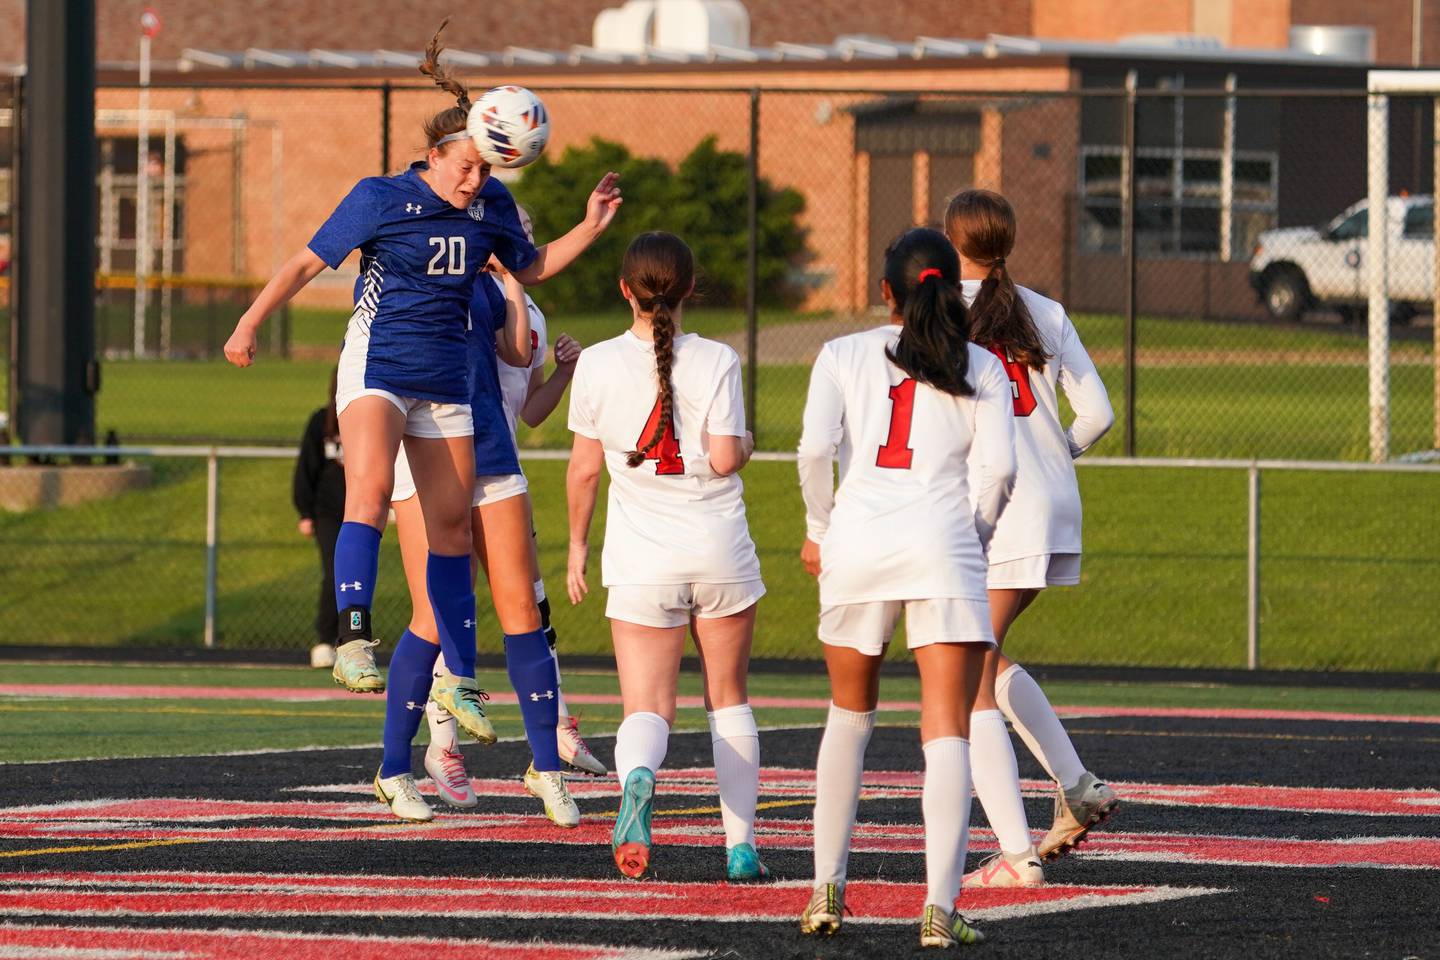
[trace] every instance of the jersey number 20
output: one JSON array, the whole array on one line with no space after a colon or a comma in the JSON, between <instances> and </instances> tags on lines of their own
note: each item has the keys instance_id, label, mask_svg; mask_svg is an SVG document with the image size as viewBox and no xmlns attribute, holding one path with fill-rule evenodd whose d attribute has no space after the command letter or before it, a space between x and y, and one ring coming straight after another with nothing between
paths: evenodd
<instances>
[{"instance_id":1,"label":"jersey number 20","mask_svg":"<svg viewBox=\"0 0 1440 960\"><path fill-rule=\"evenodd\" d=\"M427 265L427 275L465 275L466 248L464 235L450 237L428 237L428 244L437 249Z\"/></svg>"},{"instance_id":2,"label":"jersey number 20","mask_svg":"<svg viewBox=\"0 0 1440 960\"><path fill-rule=\"evenodd\" d=\"M656 461L656 475L684 475L685 469L674 427L673 414L671 420L667 425L658 443L647 452L645 459L649 461ZM637 449L642 448L649 442L654 433L661 414L661 404L658 396L656 402L636 443Z\"/></svg>"}]
</instances>

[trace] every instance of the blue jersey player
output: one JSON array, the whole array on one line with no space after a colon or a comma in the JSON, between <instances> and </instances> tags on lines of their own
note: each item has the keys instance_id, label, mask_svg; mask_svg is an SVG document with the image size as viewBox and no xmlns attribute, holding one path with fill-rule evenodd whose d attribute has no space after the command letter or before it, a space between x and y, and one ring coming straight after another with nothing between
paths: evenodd
<instances>
[{"instance_id":1,"label":"blue jersey player","mask_svg":"<svg viewBox=\"0 0 1440 960\"><path fill-rule=\"evenodd\" d=\"M474 603L469 505L475 470L466 331L477 273L493 255L526 284L539 283L563 270L608 227L622 202L616 176L608 173L589 197L584 220L561 238L537 249L521 231L508 190L494 180L465 130L470 103L465 88L438 68L438 33L421 68L458 101L426 123L427 157L399 176L368 178L356 185L311 241L280 268L239 321L224 349L228 360L242 367L251 365L261 322L328 266L336 269L354 248L361 251L362 290L349 323L341 356L337 399L347 487L344 519L335 552L336 599L341 629L334 676L340 684L358 692L380 692L386 687L374 662L370 614L381 536L388 512L395 458L403 441L422 504L428 545L426 581L448 672L431 694L476 739L494 741L474 677ZM392 654L391 681L417 674L429 679L437 651L434 645L407 635Z\"/></svg>"}]
</instances>

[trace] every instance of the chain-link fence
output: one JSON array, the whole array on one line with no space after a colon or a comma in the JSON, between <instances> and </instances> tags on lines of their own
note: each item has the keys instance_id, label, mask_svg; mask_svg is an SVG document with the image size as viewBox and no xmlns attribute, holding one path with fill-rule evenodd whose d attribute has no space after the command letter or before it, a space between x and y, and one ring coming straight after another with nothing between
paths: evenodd
<instances>
[{"instance_id":1,"label":"chain-link fence","mask_svg":"<svg viewBox=\"0 0 1440 960\"><path fill-rule=\"evenodd\" d=\"M948 196L972 185L1004 192L1016 207L1020 233L1008 267L1017 280L1065 304L1106 381L1119 419L1094 456L1366 461L1370 456L1366 100L1362 91L1254 91L1127 85L1123 74L1080 90L959 94L825 90L542 88L554 133L545 161L506 179L547 240L573 223L599 170L621 169L627 200L614 230L569 273L533 291L551 329L590 344L620 333L630 320L613 287L620 249L639 229L673 229L693 244L705 279L686 326L734 345L745 361L749 410L762 451L795 448L811 361L825 340L884 321L877 280L884 245L910 224L938 225ZM399 170L422 154L421 122L447 102L435 89L386 84L296 86L153 87L143 121L133 87L98 91L97 353L103 360L96 433L117 432L122 443L292 443L324 396L353 293L354 263L320 276L262 336L262 362L239 372L215 353L260 282L306 241L356 179ZM1258 623L1265 666L1434 669L1434 655L1406 641L1434 630L1433 581L1440 542L1434 475L1266 470L1256 503L1263 520L1252 552L1244 470L1082 469L1086 511L1085 587L1049 595L1015 629L1036 661L1244 666L1251 626ZM0 608L7 643L191 644L205 634L205 461L145 458L149 485L98 502L0 513L4 583L22 585ZM304 648L319 590L316 549L295 532L286 461L221 458L214 636L224 647ZM1433 99L1393 99L1385 147L1390 177L1389 451L1396 456L1436 450L1434 322ZM746 470L751 523L769 582L758 655L812 656L815 589L793 560L804 516L789 464L758 462ZM564 559L562 475L553 462L530 463L546 574L557 588ZM561 633L577 653L608 650L600 607L557 605ZM387 537L377 621L382 636L398 635L407 612L399 566ZM520 438L529 449L568 448L563 410ZM8 200L8 115L0 90L0 205ZM1260 584L1249 590L1247 560L1259 555ZM8 206L0 206L0 261L4 261ZM139 157L140 124L149 131L147 156Z\"/></svg>"},{"instance_id":2,"label":"chain-link fence","mask_svg":"<svg viewBox=\"0 0 1440 960\"><path fill-rule=\"evenodd\" d=\"M1434 632L1433 577L1440 555L1434 496L1440 465L1353 465L1341 473L1293 463L1175 465L1172 461L1104 460L1080 471L1088 518L1082 587L1050 591L1015 628L1016 649L1035 662L1163 666L1429 670L1440 668L1440 650L1414 640ZM82 469L31 468L27 485L8 480L0 492L10 513L0 525L0 576L8 589L0 610L0 634L10 643L99 646L195 646L206 640L221 648L305 651L314 640L318 604L333 604L333 584L323 583L316 544L299 533L289 498L292 463L287 450L160 450ZM757 657L815 657L816 588L797 560L804 514L789 457L753 461L745 472L751 525L769 592L761 604L754 653ZM542 572L550 588L562 654L606 654L611 647L601 592L574 608L562 598L567 547L562 459L526 460L535 503ZM391 640L403 630L410 610L394 537L384 539L375 607L377 636ZM481 584L479 632L481 648L498 653L500 634ZM604 529L603 499L594 536Z\"/></svg>"}]
</instances>

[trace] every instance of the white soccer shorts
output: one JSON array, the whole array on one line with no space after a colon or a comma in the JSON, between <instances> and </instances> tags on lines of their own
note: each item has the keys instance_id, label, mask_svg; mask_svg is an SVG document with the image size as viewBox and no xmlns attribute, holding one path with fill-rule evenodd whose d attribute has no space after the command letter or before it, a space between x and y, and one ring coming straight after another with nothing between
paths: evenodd
<instances>
[{"instance_id":1,"label":"white soccer shorts","mask_svg":"<svg viewBox=\"0 0 1440 960\"><path fill-rule=\"evenodd\" d=\"M892 638L902 612L906 621L907 648L914 649L936 643L976 643L995 644L988 601L959 598L921 600L887 600L823 606L820 613L819 638L826 644L850 648L870 656L880 656Z\"/></svg>"},{"instance_id":2,"label":"white soccer shorts","mask_svg":"<svg viewBox=\"0 0 1440 960\"><path fill-rule=\"evenodd\" d=\"M987 569L987 589L1043 589L1049 586L1073 586L1080 582L1081 555L1077 553L1059 553L1055 554L1043 554L992 564Z\"/></svg>"},{"instance_id":3,"label":"white soccer shorts","mask_svg":"<svg viewBox=\"0 0 1440 960\"><path fill-rule=\"evenodd\" d=\"M755 604L767 592L760 578L734 583L689 583L662 585L613 585L608 588L606 615L609 619L658 628L672 628L687 625L691 618L712 619L735 615Z\"/></svg>"}]
</instances>

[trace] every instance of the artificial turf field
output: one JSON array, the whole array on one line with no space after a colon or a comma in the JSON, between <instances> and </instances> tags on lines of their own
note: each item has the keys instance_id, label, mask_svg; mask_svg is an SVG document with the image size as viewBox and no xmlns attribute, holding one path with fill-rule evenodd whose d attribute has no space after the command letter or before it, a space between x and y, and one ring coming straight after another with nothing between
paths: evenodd
<instances>
[{"instance_id":1,"label":"artificial turf field","mask_svg":"<svg viewBox=\"0 0 1440 960\"><path fill-rule=\"evenodd\" d=\"M378 752L373 744L223 755L15 762L0 767L0 956L400 957L888 957L912 954L924 889L913 679L887 677L881 689L887 708L871 744L852 861L846 927L831 940L809 941L795 927L810 884L809 825L819 714L812 678L755 676L763 765L758 843L777 880L762 886L723 883L723 845L707 734L675 733L657 794L654 877L638 883L617 876L606 842L618 792L612 779L573 782L585 822L574 832L552 827L518 784L529 755L522 741L464 748L481 803L476 811L441 810L429 826L396 822L369 792ZM977 957L1432 957L1438 949L1435 912L1440 893L1439 711L1434 692L1333 691L1047 683L1056 704L1089 701L1062 711L1083 758L1121 792L1122 811L1078 853L1049 866L1045 889L962 895L961 909L991 937ZM312 743L329 743L332 730L377 729L381 699L350 696L291 671L227 671L245 682L195 688L208 672L137 668L112 687L108 670L5 665L0 668L0 755L14 761L13 736L45 741L51 756L97 755L107 727L149 723L165 752L199 754L234 743L217 731L261 719L306 727ZM598 757L611 761L614 677L590 675L569 682ZM1017 739L1032 828L1049 826L1049 790ZM977 804L973 816L970 865L995 846ZM512 709L496 696L501 735L519 733ZM681 729L703 726L703 714L681 710ZM248 746L262 751L275 739L256 728ZM88 696L58 682L90 681Z\"/></svg>"}]
</instances>

